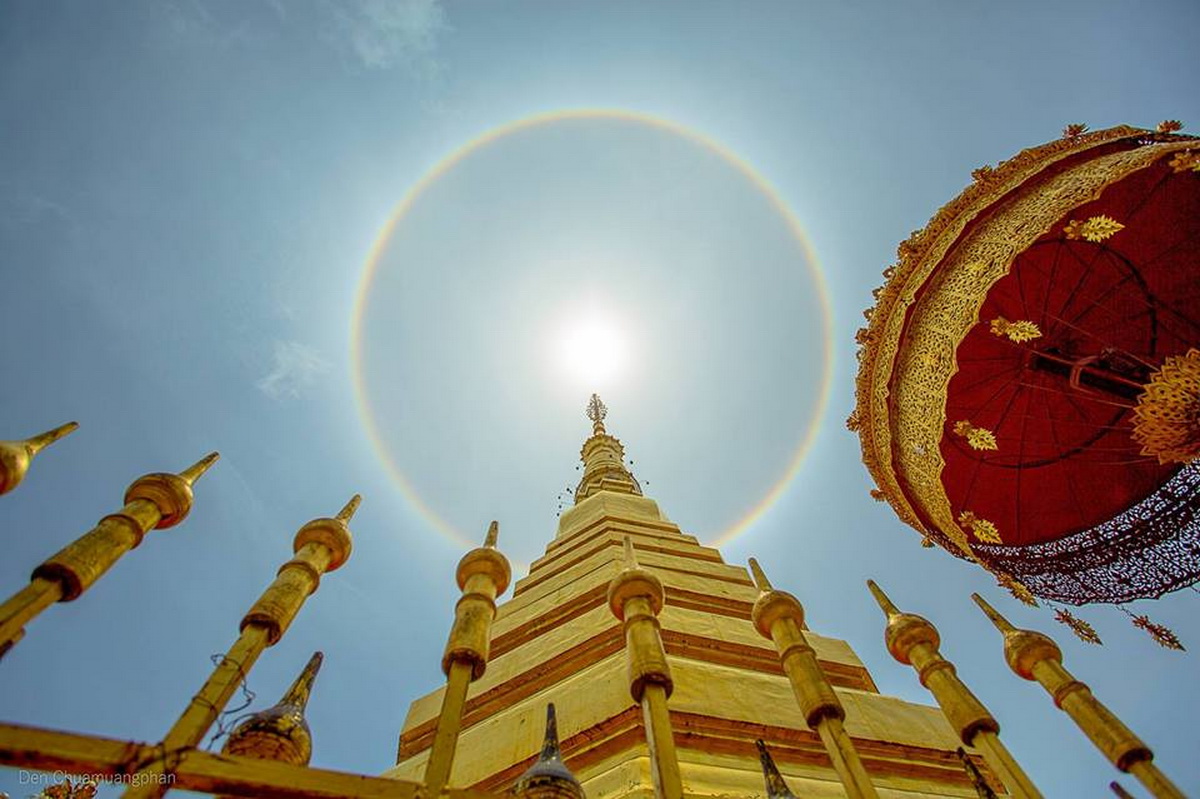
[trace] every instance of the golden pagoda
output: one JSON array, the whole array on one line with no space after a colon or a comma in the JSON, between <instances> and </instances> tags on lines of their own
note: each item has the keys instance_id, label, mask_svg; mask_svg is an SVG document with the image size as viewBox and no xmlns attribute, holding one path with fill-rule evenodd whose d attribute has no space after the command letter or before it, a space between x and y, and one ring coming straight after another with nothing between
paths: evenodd
<instances>
[{"instance_id":1,"label":"golden pagoda","mask_svg":"<svg viewBox=\"0 0 1200 799\"><path fill-rule=\"evenodd\" d=\"M486 670L468 690L448 785L490 792L506 791L538 760L547 705L556 706L559 744L564 762L591 798L654 796L657 780L682 782L684 796L763 796L764 779L756 742L761 739L796 796L847 796L817 726L843 712L845 740L879 793L896 797L979 796L955 751L963 742L938 710L880 694L867 669L846 642L803 630L801 640L788 644L793 654L807 646L830 688L814 710L800 708L762 614L788 615L775 599L789 596L759 587L745 567L725 563L720 553L681 531L643 491L624 463L622 443L606 431L604 405L594 395L588 407L594 433L582 446L583 473L575 492L575 505L561 515L556 536L494 614ZM441 688L412 702L399 739L398 763L386 776L419 782L426 778L447 688ZM641 619L656 636L641 652L634 639L632 604L642 592L652 597ZM653 729L654 697L660 697L668 724L662 733ZM654 763L647 731L662 750L679 765ZM670 797L669 784L658 789Z\"/></svg>"}]
</instances>

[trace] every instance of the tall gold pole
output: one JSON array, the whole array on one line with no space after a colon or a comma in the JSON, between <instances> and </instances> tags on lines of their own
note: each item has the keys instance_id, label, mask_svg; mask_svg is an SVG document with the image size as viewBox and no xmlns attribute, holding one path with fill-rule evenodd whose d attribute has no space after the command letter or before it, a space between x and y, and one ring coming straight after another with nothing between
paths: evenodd
<instances>
[{"instance_id":1,"label":"tall gold pole","mask_svg":"<svg viewBox=\"0 0 1200 799\"><path fill-rule=\"evenodd\" d=\"M491 625L496 611L495 599L506 590L511 579L511 568L505 556L497 550L498 522L491 521L483 546L467 553L457 566L456 581L463 594L455 607L455 618L444 653L442 665L447 681L424 778L428 796L437 796L445 789L450 778L469 685L485 673L490 650Z\"/></svg>"},{"instance_id":2,"label":"tall gold pole","mask_svg":"<svg viewBox=\"0 0 1200 799\"><path fill-rule=\"evenodd\" d=\"M219 458L215 451L178 474L156 473L144 475L133 482L125 492L123 509L102 518L98 525L34 569L30 584L0 605L0 656L23 637L23 626L55 602L75 600L110 569L125 552L137 547L150 529L165 529L178 524L189 514L194 500L193 484Z\"/></svg>"},{"instance_id":3,"label":"tall gold pole","mask_svg":"<svg viewBox=\"0 0 1200 799\"><path fill-rule=\"evenodd\" d=\"M997 775L1015 799L1041 799L1041 794L999 739L1000 726L984 705L978 700L957 675L954 665L940 654L940 636L935 626L923 617L901 612L873 580L867 580L868 587L887 618L885 641L888 650L898 662L913 666L922 685L931 692L948 720L965 744L979 749L988 765Z\"/></svg>"},{"instance_id":4,"label":"tall gold pole","mask_svg":"<svg viewBox=\"0 0 1200 799\"><path fill-rule=\"evenodd\" d=\"M139 767L137 777L123 796L127 799L151 799L162 796L167 786L166 778L181 753L198 746L263 651L280 640L309 596L317 590L322 575L338 568L346 562L352 550L352 540L348 524L362 499L356 494L334 518L319 518L305 524L296 534L293 545L295 556L280 568L276 578L242 619L241 634L158 746L156 756Z\"/></svg>"},{"instance_id":5,"label":"tall gold pole","mask_svg":"<svg viewBox=\"0 0 1200 799\"><path fill-rule=\"evenodd\" d=\"M614 616L623 622L632 698L641 705L656 796L660 799L682 799L683 788L668 707L668 699L673 689L671 674L659 632L658 615L663 608L664 590L660 579L637 564L631 537L624 536L624 566L610 582L607 593L608 605Z\"/></svg>"},{"instance_id":6,"label":"tall gold pole","mask_svg":"<svg viewBox=\"0 0 1200 799\"><path fill-rule=\"evenodd\" d=\"M779 652L783 668L788 677L807 724L817 732L850 799L877 799L877 793L850 737L844 729L845 710L821 668L815 653L803 631L804 611L798 600L789 593L774 590L757 561L750 558L750 567L760 594L752 610L753 623L762 636L773 642Z\"/></svg>"},{"instance_id":7,"label":"tall gold pole","mask_svg":"<svg viewBox=\"0 0 1200 799\"><path fill-rule=\"evenodd\" d=\"M20 441L0 441L0 495L10 492L22 482L34 457L46 447L77 429L79 425L75 422L69 422L42 434Z\"/></svg>"},{"instance_id":8,"label":"tall gold pole","mask_svg":"<svg viewBox=\"0 0 1200 799\"><path fill-rule=\"evenodd\" d=\"M1157 799L1183 799L1184 794L1167 779L1152 762L1153 752L1105 706L1095 697L1087 685L1077 680L1063 667L1061 650L1051 638L1038 632L1016 628L977 594L971 594L974 600L1003 635L1005 657L1012 671L1022 678L1040 683L1053 698L1056 706L1065 711L1109 760L1121 770L1135 775Z\"/></svg>"}]
</instances>

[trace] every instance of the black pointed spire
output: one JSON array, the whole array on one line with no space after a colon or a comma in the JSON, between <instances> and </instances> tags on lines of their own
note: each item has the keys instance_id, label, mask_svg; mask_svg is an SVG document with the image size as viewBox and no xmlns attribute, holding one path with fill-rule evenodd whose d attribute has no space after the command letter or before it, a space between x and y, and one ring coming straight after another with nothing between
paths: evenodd
<instances>
[{"instance_id":1,"label":"black pointed spire","mask_svg":"<svg viewBox=\"0 0 1200 799\"><path fill-rule=\"evenodd\" d=\"M585 799L585 795L579 782L566 766L562 758L558 741L555 706L550 702L547 706L545 735L541 752L536 762L518 779L513 788L513 794L524 799L557 799L562 796L571 799Z\"/></svg>"},{"instance_id":2,"label":"black pointed spire","mask_svg":"<svg viewBox=\"0 0 1200 799\"><path fill-rule=\"evenodd\" d=\"M997 795L988 784L981 772L962 747L958 747L956 753L961 761L966 772L977 792L980 799L998 799Z\"/></svg>"},{"instance_id":3,"label":"black pointed spire","mask_svg":"<svg viewBox=\"0 0 1200 799\"><path fill-rule=\"evenodd\" d=\"M758 750L764 776L766 791L768 799L795 799L794 795L790 790L776 766L763 741L759 738L755 743Z\"/></svg>"}]
</instances>

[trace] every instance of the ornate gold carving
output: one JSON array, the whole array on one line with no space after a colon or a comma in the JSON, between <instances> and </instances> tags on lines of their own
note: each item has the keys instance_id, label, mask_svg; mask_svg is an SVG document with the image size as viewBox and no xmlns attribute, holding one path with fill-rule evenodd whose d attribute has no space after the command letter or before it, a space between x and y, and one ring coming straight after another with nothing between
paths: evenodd
<instances>
[{"instance_id":1,"label":"ornate gold carving","mask_svg":"<svg viewBox=\"0 0 1200 799\"><path fill-rule=\"evenodd\" d=\"M1043 335L1038 325L1030 320L1021 320L1011 321L1001 316L990 321L990 330L994 335L1005 337L1016 343L1022 343L1039 338Z\"/></svg>"},{"instance_id":2,"label":"ornate gold carving","mask_svg":"<svg viewBox=\"0 0 1200 799\"><path fill-rule=\"evenodd\" d=\"M1035 596L1029 588L1022 583L1003 571L996 570L991 573L996 577L998 585L1006 589L1016 599L1024 604L1033 607L1038 607L1039 604Z\"/></svg>"},{"instance_id":3,"label":"ornate gold carving","mask_svg":"<svg viewBox=\"0 0 1200 799\"><path fill-rule=\"evenodd\" d=\"M1200 454L1200 350L1193 348L1183 355L1168 357L1160 369L1152 375L1134 410L1134 439L1143 446L1140 454L1156 456L1160 463L1176 462L1185 463L1195 460Z\"/></svg>"},{"instance_id":4,"label":"ornate gold carving","mask_svg":"<svg viewBox=\"0 0 1200 799\"><path fill-rule=\"evenodd\" d=\"M1066 626L1082 641L1097 645L1102 645L1102 641L1092 626L1087 622L1075 616L1064 608L1058 608L1055 614L1055 619Z\"/></svg>"},{"instance_id":5,"label":"ornate gold carving","mask_svg":"<svg viewBox=\"0 0 1200 799\"><path fill-rule=\"evenodd\" d=\"M992 285L1007 273L1014 259L1072 209L1095 199L1107 186L1192 143L1183 140L1157 143L1102 155L1066 171L1031 181L1042 170L1063 158L1115 140L1143 135L1145 131L1124 127L1063 139L1022 153L998 166L995 180L971 186L936 214L931 224L900 246L901 260L872 315L873 343L862 351L856 395L864 462L903 522L930 535L957 555L974 559L968 541L956 522L940 480L945 463L936 445L945 428L945 391L957 368L954 351L971 326L977 323L979 310ZM1003 208L992 209L1003 197Z\"/></svg>"},{"instance_id":6,"label":"ornate gold carving","mask_svg":"<svg viewBox=\"0 0 1200 799\"><path fill-rule=\"evenodd\" d=\"M974 426L969 420L959 420L953 428L956 434L966 439L969 446L976 450L997 450L998 446L996 438L993 432L985 428Z\"/></svg>"},{"instance_id":7,"label":"ornate gold carving","mask_svg":"<svg viewBox=\"0 0 1200 799\"><path fill-rule=\"evenodd\" d=\"M1158 124L1157 128L1156 128L1159 133L1173 133L1182 129L1183 125L1179 120L1164 120Z\"/></svg>"},{"instance_id":8,"label":"ornate gold carving","mask_svg":"<svg viewBox=\"0 0 1200 799\"><path fill-rule=\"evenodd\" d=\"M972 185L936 213L928 225L898 246L899 262L885 268L882 273L887 281L880 294L874 313L865 314L871 321L870 330L877 334L872 346L859 350L860 367L856 382L856 411L853 417L859 426L863 460L879 487L888 494L901 520L920 531L924 528L900 486L892 465L891 439L892 434L887 407L889 399L888 381L892 372L905 316L918 290L970 221L1009 192L1046 167L1064 158L1098 145L1144 133L1139 129L1126 126L1080 136L1071 140L1058 140L1024 151L996 168L995 180ZM960 531L957 539L951 538L960 556L970 557L970 549ZM937 536L945 543L947 533Z\"/></svg>"},{"instance_id":9,"label":"ornate gold carving","mask_svg":"<svg viewBox=\"0 0 1200 799\"><path fill-rule=\"evenodd\" d=\"M1088 125L1081 123L1072 123L1064 127L1063 134L1064 139L1072 140L1077 139L1084 134L1088 129Z\"/></svg>"},{"instance_id":10,"label":"ornate gold carving","mask_svg":"<svg viewBox=\"0 0 1200 799\"><path fill-rule=\"evenodd\" d=\"M1105 215L1098 215L1083 221L1073 219L1068 222L1063 231L1066 238L1070 240L1082 239L1095 243L1101 242L1107 239L1124 228L1123 224Z\"/></svg>"},{"instance_id":11,"label":"ornate gold carving","mask_svg":"<svg viewBox=\"0 0 1200 799\"><path fill-rule=\"evenodd\" d=\"M1177 173L1188 171L1200 172L1200 151L1185 151L1177 154L1168 164L1176 174Z\"/></svg>"},{"instance_id":12,"label":"ornate gold carving","mask_svg":"<svg viewBox=\"0 0 1200 799\"><path fill-rule=\"evenodd\" d=\"M1132 622L1135 626L1145 630L1157 643L1165 648L1181 651L1186 651L1176 634L1166 626L1152 622L1146 615L1137 615L1132 617Z\"/></svg>"},{"instance_id":13,"label":"ornate gold carving","mask_svg":"<svg viewBox=\"0 0 1200 799\"><path fill-rule=\"evenodd\" d=\"M870 495L872 499L878 502L884 502L887 498L886 494L878 489L870 489Z\"/></svg>"},{"instance_id":14,"label":"ornate gold carving","mask_svg":"<svg viewBox=\"0 0 1200 799\"><path fill-rule=\"evenodd\" d=\"M990 521L977 517L973 512L963 511L958 518L959 522L970 529L975 538L983 542L996 544L1003 543L996 526Z\"/></svg>"}]
</instances>

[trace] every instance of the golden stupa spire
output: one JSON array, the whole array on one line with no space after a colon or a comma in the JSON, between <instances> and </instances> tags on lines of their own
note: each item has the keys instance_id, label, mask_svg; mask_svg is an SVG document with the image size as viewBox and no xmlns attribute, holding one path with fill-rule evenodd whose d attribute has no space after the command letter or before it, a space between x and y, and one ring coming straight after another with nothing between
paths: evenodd
<instances>
[{"instance_id":1,"label":"golden stupa spire","mask_svg":"<svg viewBox=\"0 0 1200 799\"><path fill-rule=\"evenodd\" d=\"M1000 725L988 710L958 677L954 664L940 654L940 636L935 626L925 618L915 614L901 612L874 580L867 580L868 587L887 618L884 638L887 649L898 662L912 666L917 673L920 681L933 695L948 721L964 743L979 750L990 767L996 773L1015 799L1041 799L1041 794L1000 740Z\"/></svg>"},{"instance_id":2,"label":"golden stupa spire","mask_svg":"<svg viewBox=\"0 0 1200 799\"><path fill-rule=\"evenodd\" d=\"M757 561L751 557L750 568L760 593L752 609L752 622L759 633L776 646L782 665L807 724L817 732L849 799L877 799L878 795L857 751L844 726L845 710L826 676L804 631L804 611L798 600L791 594L774 589Z\"/></svg>"},{"instance_id":3,"label":"golden stupa spire","mask_svg":"<svg viewBox=\"0 0 1200 799\"><path fill-rule=\"evenodd\" d=\"M539 756L535 763L518 778L512 789L514 795L523 799L585 799L585 795L579 781L566 766L562 758L557 732L555 707L553 703L548 703L546 710L546 725L542 748Z\"/></svg>"},{"instance_id":4,"label":"golden stupa spire","mask_svg":"<svg viewBox=\"0 0 1200 799\"><path fill-rule=\"evenodd\" d=\"M284 762L305 766L311 758L312 748L311 732L304 714L311 692L313 683L323 661L323 653L315 652L301 673L276 705L255 714L240 723L230 735L222 749L223 753Z\"/></svg>"},{"instance_id":5,"label":"golden stupa spire","mask_svg":"<svg viewBox=\"0 0 1200 799\"><path fill-rule=\"evenodd\" d=\"M767 799L796 799L779 771L763 741L759 739L755 741L764 777Z\"/></svg>"},{"instance_id":6,"label":"golden stupa spire","mask_svg":"<svg viewBox=\"0 0 1200 799\"><path fill-rule=\"evenodd\" d=\"M1039 682L1053 698L1055 705L1068 714L1095 745L1119 770L1134 774L1156 799L1183 799L1184 795L1154 764L1152 751L1104 705L1094 696L1087 685L1077 680L1062 664L1062 652L1051 638L1039 632L1016 628L977 593L971 597L1003 635L1005 658L1012 671L1024 679Z\"/></svg>"},{"instance_id":7,"label":"golden stupa spire","mask_svg":"<svg viewBox=\"0 0 1200 799\"><path fill-rule=\"evenodd\" d=\"M33 459L41 450L72 432L79 427L77 422L72 421L30 438L18 441L0 441L0 495L7 493L17 487L23 480Z\"/></svg>"},{"instance_id":8,"label":"golden stupa spire","mask_svg":"<svg viewBox=\"0 0 1200 799\"><path fill-rule=\"evenodd\" d=\"M584 466L583 474L575 491L575 504L600 491L642 495L641 487L625 466L623 446L618 439L608 434L603 422L607 414L607 408L596 394L592 394L587 406L587 417L593 422L593 434L584 444L581 450L581 456Z\"/></svg>"}]
</instances>

